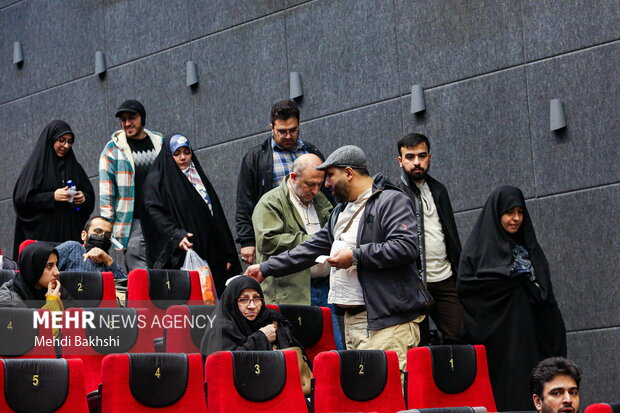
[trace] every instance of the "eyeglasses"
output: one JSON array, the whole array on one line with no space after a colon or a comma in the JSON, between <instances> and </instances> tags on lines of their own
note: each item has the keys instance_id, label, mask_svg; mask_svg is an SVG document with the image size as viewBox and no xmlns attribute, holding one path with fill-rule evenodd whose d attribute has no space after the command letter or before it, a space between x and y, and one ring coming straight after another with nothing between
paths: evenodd
<instances>
[{"instance_id":1,"label":"eyeglasses","mask_svg":"<svg viewBox=\"0 0 620 413\"><path fill-rule=\"evenodd\" d=\"M70 146L73 145L73 141L72 139L68 139L60 138L55 141L59 143L62 145L66 145Z\"/></svg>"},{"instance_id":2,"label":"eyeglasses","mask_svg":"<svg viewBox=\"0 0 620 413\"><path fill-rule=\"evenodd\" d=\"M109 239L112 237L112 233L108 231L109 232L103 231L103 230L99 228L96 228L92 230L92 233L99 236L103 236L108 239Z\"/></svg>"},{"instance_id":3,"label":"eyeglasses","mask_svg":"<svg viewBox=\"0 0 620 413\"><path fill-rule=\"evenodd\" d=\"M294 127L296 128L286 129L276 129L276 133L281 137L284 137L288 135L295 135L298 131L299 133L299 127Z\"/></svg>"},{"instance_id":4,"label":"eyeglasses","mask_svg":"<svg viewBox=\"0 0 620 413\"><path fill-rule=\"evenodd\" d=\"M250 298L248 297L242 297L237 299L238 304L239 304L243 306L248 306L251 301L257 306L263 302L263 298L261 297Z\"/></svg>"}]
</instances>

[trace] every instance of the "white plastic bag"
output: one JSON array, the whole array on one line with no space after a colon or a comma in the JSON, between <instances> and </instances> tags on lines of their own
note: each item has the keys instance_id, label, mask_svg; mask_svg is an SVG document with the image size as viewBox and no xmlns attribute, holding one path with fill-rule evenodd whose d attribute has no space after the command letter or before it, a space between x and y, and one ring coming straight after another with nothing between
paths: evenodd
<instances>
[{"instance_id":1,"label":"white plastic bag","mask_svg":"<svg viewBox=\"0 0 620 413\"><path fill-rule=\"evenodd\" d=\"M197 271L199 275L204 304L211 305L217 304L217 296L214 284L213 276L210 270L208 263L203 259L192 249L188 250L181 270L192 271Z\"/></svg>"}]
</instances>

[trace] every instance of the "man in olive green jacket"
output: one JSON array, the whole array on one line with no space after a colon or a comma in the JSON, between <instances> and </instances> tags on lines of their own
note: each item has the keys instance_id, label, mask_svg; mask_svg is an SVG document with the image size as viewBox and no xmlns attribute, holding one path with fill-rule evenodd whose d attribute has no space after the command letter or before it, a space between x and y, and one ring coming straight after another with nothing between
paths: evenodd
<instances>
[{"instance_id":1,"label":"man in olive green jacket","mask_svg":"<svg viewBox=\"0 0 620 413\"><path fill-rule=\"evenodd\" d=\"M254 210L252 220L255 234L257 262L265 261L271 256L291 249L307 240L325 224L328 218L332 205L320 190L324 180L324 172L314 169L323 162L315 154L304 154L295 160L291 173L278 186L263 195ZM269 277L261 284L267 303L309 305L327 305L327 292L329 288L329 265L317 264L309 269L283 277Z\"/></svg>"}]
</instances>

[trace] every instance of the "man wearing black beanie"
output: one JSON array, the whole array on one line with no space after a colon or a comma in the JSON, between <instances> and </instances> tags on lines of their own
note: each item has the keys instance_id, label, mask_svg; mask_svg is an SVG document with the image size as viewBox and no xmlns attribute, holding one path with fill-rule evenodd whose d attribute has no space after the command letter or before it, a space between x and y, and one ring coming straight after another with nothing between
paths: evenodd
<instances>
[{"instance_id":1,"label":"man wearing black beanie","mask_svg":"<svg viewBox=\"0 0 620 413\"><path fill-rule=\"evenodd\" d=\"M160 151L164 138L162 134L145 129L146 112L144 107L138 100L126 100L119 107L115 114L120 121L122 129L115 132L101 153L99 163L99 189L100 211L101 215L113 223L113 235L126 251L125 260L128 272L136 268L146 268L146 246L140 224L140 212L142 208L142 187L151 165Z\"/></svg>"}]
</instances>

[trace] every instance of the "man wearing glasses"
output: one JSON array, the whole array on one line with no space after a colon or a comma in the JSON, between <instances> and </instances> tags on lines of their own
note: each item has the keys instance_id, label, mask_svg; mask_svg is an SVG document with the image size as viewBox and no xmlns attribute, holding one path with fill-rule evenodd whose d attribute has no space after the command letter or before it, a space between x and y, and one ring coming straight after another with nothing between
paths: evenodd
<instances>
[{"instance_id":1,"label":"man wearing glasses","mask_svg":"<svg viewBox=\"0 0 620 413\"><path fill-rule=\"evenodd\" d=\"M108 252L111 245L112 225L110 221L101 216L96 216L91 218L86 222L85 227L81 234L82 244L75 241L67 241L61 244L56 248L58 252L59 258L58 267L60 271L75 272L81 271L98 272L112 272L115 279L121 279L128 278L110 256Z\"/></svg>"},{"instance_id":2,"label":"man wearing glasses","mask_svg":"<svg viewBox=\"0 0 620 413\"><path fill-rule=\"evenodd\" d=\"M290 100L285 100L273 104L271 111L271 136L261 144L253 147L244 155L239 173L237 189L237 206L236 215L237 241L241 247L241 259L250 264L254 262L256 257L256 247L254 231L252 224L252 214L261 196L272 189L277 187L291 171L293 163L300 155L311 153L324 160L322 153L313 145L300 139L300 130L299 126L300 112L296 103Z\"/></svg>"}]
</instances>

